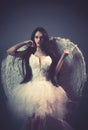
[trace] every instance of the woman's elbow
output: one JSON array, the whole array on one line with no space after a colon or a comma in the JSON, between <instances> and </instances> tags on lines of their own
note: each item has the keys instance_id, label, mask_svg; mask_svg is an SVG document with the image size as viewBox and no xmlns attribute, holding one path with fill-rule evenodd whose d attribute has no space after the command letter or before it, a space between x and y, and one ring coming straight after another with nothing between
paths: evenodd
<instances>
[{"instance_id":1,"label":"woman's elbow","mask_svg":"<svg viewBox=\"0 0 88 130\"><path fill-rule=\"evenodd\" d=\"M7 54L14 56L15 56L15 52L14 51L10 51L9 49L5 52L7 52Z\"/></svg>"}]
</instances>

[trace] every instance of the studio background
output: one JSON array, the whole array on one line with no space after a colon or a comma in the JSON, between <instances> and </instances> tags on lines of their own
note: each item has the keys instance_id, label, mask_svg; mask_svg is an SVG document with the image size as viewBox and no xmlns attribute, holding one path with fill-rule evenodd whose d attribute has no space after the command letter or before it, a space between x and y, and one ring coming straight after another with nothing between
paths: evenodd
<instances>
[{"instance_id":1,"label":"studio background","mask_svg":"<svg viewBox=\"0 0 88 130\"><path fill-rule=\"evenodd\" d=\"M86 63L86 67L88 71L88 15L87 2L84 0L57 0L49 1L51 0L40 0L42 1L36 0L17 0L19 1L13 0L15 1L8 0L4 0L0 2L0 63L6 54L6 50L11 46L19 42L30 39L31 34L34 29L38 26L40 26L44 27L47 31L50 37L53 36L68 38L69 39L76 44L77 44L83 53ZM86 82L84 91L83 96L79 103L79 106L73 117L72 124L77 130L80 130L84 128L88 128L88 85L87 87L88 82ZM8 111L6 108L6 98L1 84L0 86L0 114L0 126L1 130L6 130L7 128L10 130L15 130L17 125L14 121L10 116Z\"/></svg>"}]
</instances>

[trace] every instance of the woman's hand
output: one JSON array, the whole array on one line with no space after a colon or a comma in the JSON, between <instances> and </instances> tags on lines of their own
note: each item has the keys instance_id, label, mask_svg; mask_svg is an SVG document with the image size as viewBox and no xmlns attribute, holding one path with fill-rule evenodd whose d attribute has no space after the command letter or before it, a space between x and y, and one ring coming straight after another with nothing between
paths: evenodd
<instances>
[{"instance_id":1,"label":"woman's hand","mask_svg":"<svg viewBox=\"0 0 88 130\"><path fill-rule=\"evenodd\" d=\"M67 50L64 50L64 54L67 55L69 54L69 50L65 49Z\"/></svg>"},{"instance_id":2,"label":"woman's hand","mask_svg":"<svg viewBox=\"0 0 88 130\"><path fill-rule=\"evenodd\" d=\"M24 43L29 45L30 47L34 47L34 42L31 40L26 40L28 41L24 41Z\"/></svg>"},{"instance_id":3,"label":"woman's hand","mask_svg":"<svg viewBox=\"0 0 88 130\"><path fill-rule=\"evenodd\" d=\"M63 57L64 58L69 55L69 50L65 49L67 50L64 50L63 55L62 53Z\"/></svg>"}]
</instances>

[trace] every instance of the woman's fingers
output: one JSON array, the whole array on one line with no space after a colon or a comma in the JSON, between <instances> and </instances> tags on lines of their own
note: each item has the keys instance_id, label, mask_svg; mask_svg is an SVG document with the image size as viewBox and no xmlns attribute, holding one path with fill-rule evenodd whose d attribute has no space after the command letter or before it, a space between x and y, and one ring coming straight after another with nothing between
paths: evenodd
<instances>
[{"instance_id":1,"label":"woman's fingers","mask_svg":"<svg viewBox=\"0 0 88 130\"><path fill-rule=\"evenodd\" d=\"M67 55L69 54L69 50L64 50L64 54Z\"/></svg>"},{"instance_id":2,"label":"woman's fingers","mask_svg":"<svg viewBox=\"0 0 88 130\"><path fill-rule=\"evenodd\" d=\"M25 43L32 47L34 47L34 42L32 40L28 40L23 42L25 42Z\"/></svg>"}]
</instances>

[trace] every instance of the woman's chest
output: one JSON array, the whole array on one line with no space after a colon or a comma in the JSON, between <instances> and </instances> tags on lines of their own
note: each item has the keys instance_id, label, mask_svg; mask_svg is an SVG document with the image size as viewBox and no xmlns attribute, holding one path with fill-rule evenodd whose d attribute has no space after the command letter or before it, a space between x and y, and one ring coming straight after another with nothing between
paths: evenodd
<instances>
[{"instance_id":1,"label":"woman's chest","mask_svg":"<svg viewBox=\"0 0 88 130\"><path fill-rule=\"evenodd\" d=\"M29 63L32 68L35 67L39 67L46 68L50 66L52 62L52 60L50 56L37 56L32 54L30 57L29 62Z\"/></svg>"}]
</instances>

